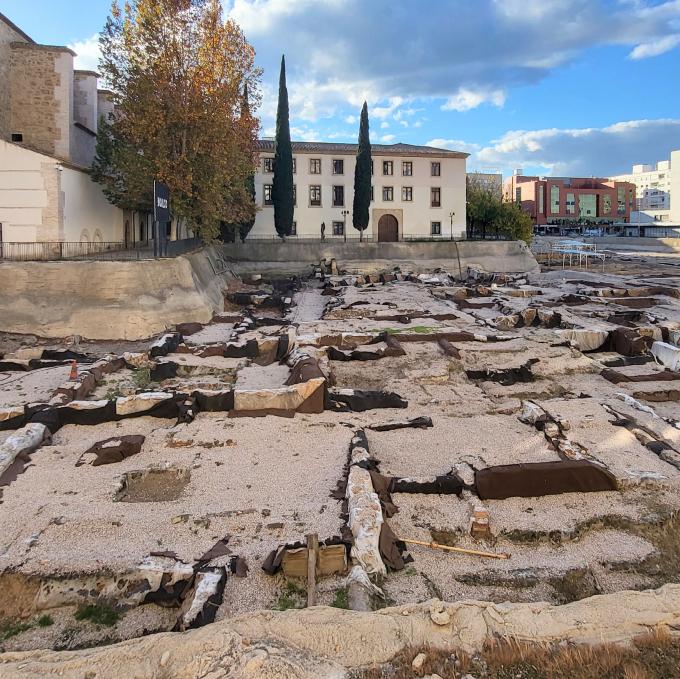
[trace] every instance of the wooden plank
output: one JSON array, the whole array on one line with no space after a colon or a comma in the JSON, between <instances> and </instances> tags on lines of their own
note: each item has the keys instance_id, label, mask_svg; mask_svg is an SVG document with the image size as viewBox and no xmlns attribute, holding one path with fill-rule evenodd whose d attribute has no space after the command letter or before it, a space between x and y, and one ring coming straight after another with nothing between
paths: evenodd
<instances>
[{"instance_id":1,"label":"wooden plank","mask_svg":"<svg viewBox=\"0 0 680 679\"><path fill-rule=\"evenodd\" d=\"M315 533L307 535L307 550L308 554L307 571L307 606L310 607L316 605L316 564L319 547L318 534Z\"/></svg>"}]
</instances>

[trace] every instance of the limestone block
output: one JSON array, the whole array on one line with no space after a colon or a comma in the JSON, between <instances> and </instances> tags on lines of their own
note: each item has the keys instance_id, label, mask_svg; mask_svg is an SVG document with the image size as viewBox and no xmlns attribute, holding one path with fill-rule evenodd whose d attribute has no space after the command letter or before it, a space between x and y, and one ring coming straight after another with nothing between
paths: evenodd
<instances>
[{"instance_id":1,"label":"limestone block","mask_svg":"<svg viewBox=\"0 0 680 679\"><path fill-rule=\"evenodd\" d=\"M239 411L256 411L272 409L294 411L302 405L317 389L322 388L325 382L325 378L319 377L297 384L275 389L245 390L234 390L234 410Z\"/></svg>"},{"instance_id":2,"label":"limestone block","mask_svg":"<svg viewBox=\"0 0 680 679\"><path fill-rule=\"evenodd\" d=\"M162 589L166 595L176 595L178 600L184 588L194 578L193 566L165 556L148 556L138 566L127 571L112 573L107 576L100 573L77 575L65 578L43 578L34 605L37 611L68 605L113 601L132 606L141 604L149 592L157 592Z\"/></svg>"},{"instance_id":3,"label":"limestone block","mask_svg":"<svg viewBox=\"0 0 680 679\"><path fill-rule=\"evenodd\" d=\"M18 430L7 438L0 446L0 476L10 467L19 455L32 452L51 439L51 435L46 426L40 423L30 423Z\"/></svg>"},{"instance_id":4,"label":"limestone block","mask_svg":"<svg viewBox=\"0 0 680 679\"><path fill-rule=\"evenodd\" d=\"M597 330L573 328L569 329L557 330L556 333L560 339L568 341L581 351L592 351L601 347L608 338L609 334L608 330Z\"/></svg>"},{"instance_id":5,"label":"limestone block","mask_svg":"<svg viewBox=\"0 0 680 679\"><path fill-rule=\"evenodd\" d=\"M680 347L675 345L664 342L655 341L652 346L651 352L655 359L671 370L676 371L680 371Z\"/></svg>"},{"instance_id":6,"label":"limestone block","mask_svg":"<svg viewBox=\"0 0 680 679\"><path fill-rule=\"evenodd\" d=\"M172 394L161 392L145 392L130 396L120 397L116 399L116 414L121 416L125 415L129 415L150 410L160 403L171 400L173 398Z\"/></svg>"},{"instance_id":7,"label":"limestone block","mask_svg":"<svg viewBox=\"0 0 680 679\"><path fill-rule=\"evenodd\" d=\"M374 491L369 471L357 466L352 466L349 472L346 493L348 504L348 525L354 537L354 544L351 550L351 555L365 570L369 575L386 574L386 568L380 555L379 546L380 533L383 521L382 511L379 497Z\"/></svg>"}]
</instances>

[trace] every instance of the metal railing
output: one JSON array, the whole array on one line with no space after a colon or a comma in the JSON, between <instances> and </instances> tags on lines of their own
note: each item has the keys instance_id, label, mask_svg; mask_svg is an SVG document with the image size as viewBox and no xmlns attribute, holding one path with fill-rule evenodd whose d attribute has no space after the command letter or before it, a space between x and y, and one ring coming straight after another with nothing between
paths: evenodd
<instances>
[{"instance_id":1,"label":"metal railing","mask_svg":"<svg viewBox=\"0 0 680 679\"><path fill-rule=\"evenodd\" d=\"M0 242L0 260L15 261L92 261L120 261L154 259L153 241L144 241L136 243L112 242ZM191 238L177 241L167 241L167 246L160 257L174 257L196 249L202 245L201 238Z\"/></svg>"}]
</instances>

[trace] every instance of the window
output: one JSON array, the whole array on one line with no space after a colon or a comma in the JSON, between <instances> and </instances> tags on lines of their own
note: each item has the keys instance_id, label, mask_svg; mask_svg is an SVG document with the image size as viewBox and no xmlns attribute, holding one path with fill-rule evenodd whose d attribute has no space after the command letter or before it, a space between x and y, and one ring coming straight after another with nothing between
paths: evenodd
<instances>
[{"instance_id":1,"label":"window","mask_svg":"<svg viewBox=\"0 0 680 679\"><path fill-rule=\"evenodd\" d=\"M410 202L412 201L413 189L411 186L406 186L402 187L402 201L406 202Z\"/></svg>"},{"instance_id":2,"label":"window","mask_svg":"<svg viewBox=\"0 0 680 679\"><path fill-rule=\"evenodd\" d=\"M625 199L625 187L617 187L617 213L621 215L625 214L626 210Z\"/></svg>"},{"instance_id":3,"label":"window","mask_svg":"<svg viewBox=\"0 0 680 679\"><path fill-rule=\"evenodd\" d=\"M341 221L332 221L332 232L333 236L344 236L344 223Z\"/></svg>"},{"instance_id":4,"label":"window","mask_svg":"<svg viewBox=\"0 0 680 679\"><path fill-rule=\"evenodd\" d=\"M312 158L314 159L310 159L310 171L309 169L310 174L321 174L321 159L317 158Z\"/></svg>"},{"instance_id":5,"label":"window","mask_svg":"<svg viewBox=\"0 0 680 679\"><path fill-rule=\"evenodd\" d=\"M338 175L344 174L344 159L333 159L332 164L332 173Z\"/></svg>"},{"instance_id":6,"label":"window","mask_svg":"<svg viewBox=\"0 0 680 679\"><path fill-rule=\"evenodd\" d=\"M269 174L273 173L274 169L274 157L265 157L263 160L263 173Z\"/></svg>"},{"instance_id":7,"label":"window","mask_svg":"<svg viewBox=\"0 0 680 679\"><path fill-rule=\"evenodd\" d=\"M297 196L296 185L293 185L293 202L294 206L297 206Z\"/></svg>"},{"instance_id":8,"label":"window","mask_svg":"<svg viewBox=\"0 0 680 679\"><path fill-rule=\"evenodd\" d=\"M431 162L431 176L440 176L441 172L441 169L440 162Z\"/></svg>"},{"instance_id":9,"label":"window","mask_svg":"<svg viewBox=\"0 0 680 679\"><path fill-rule=\"evenodd\" d=\"M297 225L296 221L293 221L291 231L289 235L292 236L297 236Z\"/></svg>"},{"instance_id":10,"label":"window","mask_svg":"<svg viewBox=\"0 0 680 679\"><path fill-rule=\"evenodd\" d=\"M265 206L269 206L273 205L272 188L273 188L271 184L265 184L263 187L263 203Z\"/></svg>"},{"instance_id":11,"label":"window","mask_svg":"<svg viewBox=\"0 0 680 679\"><path fill-rule=\"evenodd\" d=\"M23 142L23 134L21 133L12 133L11 136L11 141L14 142L19 143Z\"/></svg>"},{"instance_id":12,"label":"window","mask_svg":"<svg viewBox=\"0 0 680 679\"><path fill-rule=\"evenodd\" d=\"M551 213L555 214L559 213L560 209L560 205L559 186L555 185L551 185L550 191L551 209Z\"/></svg>"},{"instance_id":13,"label":"window","mask_svg":"<svg viewBox=\"0 0 680 679\"><path fill-rule=\"evenodd\" d=\"M566 214L575 214L576 209L575 204L575 193L567 193L566 200Z\"/></svg>"},{"instance_id":14,"label":"window","mask_svg":"<svg viewBox=\"0 0 680 679\"><path fill-rule=\"evenodd\" d=\"M382 168L382 174L385 176L389 176L393 175L393 161L383 161Z\"/></svg>"},{"instance_id":15,"label":"window","mask_svg":"<svg viewBox=\"0 0 680 679\"><path fill-rule=\"evenodd\" d=\"M406 161L402 162L402 175L405 176L412 176L413 172L412 162L410 161Z\"/></svg>"},{"instance_id":16,"label":"window","mask_svg":"<svg viewBox=\"0 0 680 679\"><path fill-rule=\"evenodd\" d=\"M538 214L545 214L545 188L544 184L539 184L538 189Z\"/></svg>"},{"instance_id":17,"label":"window","mask_svg":"<svg viewBox=\"0 0 680 679\"><path fill-rule=\"evenodd\" d=\"M374 200L374 187L375 186L371 185L371 197L370 199L372 203Z\"/></svg>"},{"instance_id":18,"label":"window","mask_svg":"<svg viewBox=\"0 0 680 679\"><path fill-rule=\"evenodd\" d=\"M296 158L293 158L292 161L293 172L295 175L296 171Z\"/></svg>"},{"instance_id":19,"label":"window","mask_svg":"<svg viewBox=\"0 0 680 679\"><path fill-rule=\"evenodd\" d=\"M383 201L393 201L393 187L391 186L384 186L382 190L382 197Z\"/></svg>"},{"instance_id":20,"label":"window","mask_svg":"<svg viewBox=\"0 0 680 679\"><path fill-rule=\"evenodd\" d=\"M518 187L515 190L515 202L518 203L518 204L522 202L521 193L521 189L522 188Z\"/></svg>"},{"instance_id":21,"label":"window","mask_svg":"<svg viewBox=\"0 0 680 679\"><path fill-rule=\"evenodd\" d=\"M373 176L374 172L374 164L372 159L371 161L371 176Z\"/></svg>"},{"instance_id":22,"label":"window","mask_svg":"<svg viewBox=\"0 0 680 679\"><path fill-rule=\"evenodd\" d=\"M602 214L607 215L611 214L612 203L612 199L610 195L604 194L602 201Z\"/></svg>"},{"instance_id":23,"label":"window","mask_svg":"<svg viewBox=\"0 0 680 679\"><path fill-rule=\"evenodd\" d=\"M310 185L309 190L309 202L310 206L321 206L321 185Z\"/></svg>"},{"instance_id":24,"label":"window","mask_svg":"<svg viewBox=\"0 0 680 679\"><path fill-rule=\"evenodd\" d=\"M438 187L432 187L431 190L431 207L441 207L441 189Z\"/></svg>"},{"instance_id":25,"label":"window","mask_svg":"<svg viewBox=\"0 0 680 679\"><path fill-rule=\"evenodd\" d=\"M441 222L439 221L432 221L431 224L431 235L441 235Z\"/></svg>"},{"instance_id":26,"label":"window","mask_svg":"<svg viewBox=\"0 0 680 679\"><path fill-rule=\"evenodd\" d=\"M340 185L334 185L332 188L332 205L335 207L340 207L344 206L344 186Z\"/></svg>"}]
</instances>

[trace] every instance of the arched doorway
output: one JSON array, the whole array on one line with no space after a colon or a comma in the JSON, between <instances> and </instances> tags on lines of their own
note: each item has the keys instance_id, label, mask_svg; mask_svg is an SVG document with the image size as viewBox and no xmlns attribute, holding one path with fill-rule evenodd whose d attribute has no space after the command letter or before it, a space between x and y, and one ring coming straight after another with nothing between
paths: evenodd
<instances>
[{"instance_id":1,"label":"arched doorway","mask_svg":"<svg viewBox=\"0 0 680 679\"><path fill-rule=\"evenodd\" d=\"M380 217L378 224L378 242L397 242L399 239L399 233L398 222L395 216L391 214L385 214Z\"/></svg>"}]
</instances>

